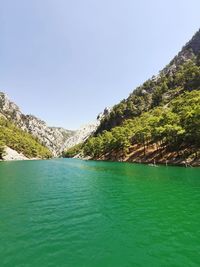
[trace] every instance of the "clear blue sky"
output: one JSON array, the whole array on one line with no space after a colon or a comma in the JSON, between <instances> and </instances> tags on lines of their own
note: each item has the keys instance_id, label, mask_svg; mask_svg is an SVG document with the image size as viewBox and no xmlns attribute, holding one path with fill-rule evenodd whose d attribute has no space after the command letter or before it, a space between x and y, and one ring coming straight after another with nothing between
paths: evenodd
<instances>
[{"instance_id":1,"label":"clear blue sky","mask_svg":"<svg viewBox=\"0 0 200 267\"><path fill-rule=\"evenodd\" d=\"M50 125L61 126L71 129L75 129L87 122L94 120L97 114L107 106L112 106L128 96L133 89L164 67L200 27L200 0L194 0L69 0L0 0L0 91L6 92L21 108L23 112L33 114L43 119Z\"/></svg>"}]
</instances>

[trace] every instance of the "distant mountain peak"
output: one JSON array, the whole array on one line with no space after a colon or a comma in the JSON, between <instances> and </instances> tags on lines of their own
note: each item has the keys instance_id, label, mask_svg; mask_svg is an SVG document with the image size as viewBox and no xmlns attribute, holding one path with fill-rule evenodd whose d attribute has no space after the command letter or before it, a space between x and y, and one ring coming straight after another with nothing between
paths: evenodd
<instances>
[{"instance_id":1,"label":"distant mountain peak","mask_svg":"<svg viewBox=\"0 0 200 267\"><path fill-rule=\"evenodd\" d=\"M11 109L12 110L20 111L20 110L19 106L14 103L15 102L10 101L8 95L6 93L2 92L0 92L0 112L1 110L2 109L7 110Z\"/></svg>"},{"instance_id":2,"label":"distant mountain peak","mask_svg":"<svg viewBox=\"0 0 200 267\"><path fill-rule=\"evenodd\" d=\"M186 61L191 60L196 57L200 54L200 28L193 36L183 47L181 50L173 59L160 73L163 74L172 74L177 70L179 66L185 63Z\"/></svg>"},{"instance_id":3,"label":"distant mountain peak","mask_svg":"<svg viewBox=\"0 0 200 267\"><path fill-rule=\"evenodd\" d=\"M192 52L196 55L198 55L200 52L200 29L199 29L188 43L186 43L186 44L183 48L182 50L192 50Z\"/></svg>"}]
</instances>

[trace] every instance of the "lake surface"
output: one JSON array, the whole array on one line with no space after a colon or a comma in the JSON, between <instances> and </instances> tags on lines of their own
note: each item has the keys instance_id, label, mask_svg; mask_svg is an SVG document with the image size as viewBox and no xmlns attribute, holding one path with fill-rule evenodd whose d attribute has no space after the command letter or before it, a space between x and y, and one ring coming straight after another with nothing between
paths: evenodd
<instances>
[{"instance_id":1,"label":"lake surface","mask_svg":"<svg viewBox=\"0 0 200 267\"><path fill-rule=\"evenodd\" d=\"M157 168L136 164L100 162L91 162L69 159L57 159L59 160L40 161L0 162L0 266L7 267L41 267L51 266L82 267L175 267L187 267L200 266L200 168L162 167Z\"/></svg>"}]
</instances>

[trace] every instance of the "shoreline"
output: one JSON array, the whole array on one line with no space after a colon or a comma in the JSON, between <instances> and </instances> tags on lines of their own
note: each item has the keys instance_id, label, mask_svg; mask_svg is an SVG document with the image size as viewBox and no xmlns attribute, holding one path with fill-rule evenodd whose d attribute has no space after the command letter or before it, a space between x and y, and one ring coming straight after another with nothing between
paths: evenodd
<instances>
[{"instance_id":1,"label":"shoreline","mask_svg":"<svg viewBox=\"0 0 200 267\"><path fill-rule=\"evenodd\" d=\"M191 153L187 155L184 150L180 151L167 151L164 149L155 149L154 146L149 146L147 150L146 148L146 153L144 154L144 148L138 145L135 145L130 149L128 154L124 155L123 151L118 152L112 151L108 152L107 154L96 157L93 157L89 156L85 157L80 154L77 155L73 158L79 158L85 160L107 161L110 162L126 162L131 163L144 164L154 166L159 165L166 166L170 166L193 167L200 167L200 159L197 153L196 157L195 155Z\"/></svg>"},{"instance_id":2,"label":"shoreline","mask_svg":"<svg viewBox=\"0 0 200 267\"><path fill-rule=\"evenodd\" d=\"M160 164L158 165L163 165L167 166L169 165L173 166L194 167L199 167L200 165L199 151L196 151L196 155L194 152L190 151L186 148L181 149L178 151L169 151L165 149L167 148L157 148L155 144L148 145L148 147L145 147L145 151L143 146L136 144L129 149L129 150L127 154L126 153L125 155L123 151L115 152L116 151L111 151L106 154L99 157L93 159L95 159L117 161L122 162L139 163L155 165Z\"/></svg>"},{"instance_id":3,"label":"shoreline","mask_svg":"<svg viewBox=\"0 0 200 267\"><path fill-rule=\"evenodd\" d=\"M10 160L6 159L8 160L2 159L0 159L0 162L13 162L20 161L18 162L23 161L34 161L41 160L45 160L47 159L35 158L28 158L26 159L12 159Z\"/></svg>"},{"instance_id":4,"label":"shoreline","mask_svg":"<svg viewBox=\"0 0 200 267\"><path fill-rule=\"evenodd\" d=\"M41 160L47 160L46 158L42 158L36 157L29 158L23 154L16 151L16 150L9 148L11 147L6 147L5 149L5 153L0 160L0 162L5 162L20 161L24 161Z\"/></svg>"},{"instance_id":5,"label":"shoreline","mask_svg":"<svg viewBox=\"0 0 200 267\"><path fill-rule=\"evenodd\" d=\"M4 153L2 157L1 161L18 161L31 160L35 160L40 159L36 157L32 158L29 158L22 153L20 153L13 149L7 146L6 145Z\"/></svg>"},{"instance_id":6,"label":"shoreline","mask_svg":"<svg viewBox=\"0 0 200 267\"><path fill-rule=\"evenodd\" d=\"M176 167L193 168L200 168L200 164L199 161L196 165L196 163L192 164L186 164L182 162L178 162L180 163L169 161L171 162L167 162L167 164L164 162L157 162L154 164L153 162L149 161L127 161L123 160L105 159L96 159L90 158L92 159L83 158L79 158L79 159L87 161L94 161L111 162L124 163L137 164L148 165L152 167L164 166L167 167Z\"/></svg>"},{"instance_id":7,"label":"shoreline","mask_svg":"<svg viewBox=\"0 0 200 267\"><path fill-rule=\"evenodd\" d=\"M195 162L191 164L187 164L187 165L182 161L179 162L175 161L168 161L166 165L166 162L161 161L153 163L152 161L145 161L139 160L131 161L112 159L107 159L83 157L73 157L70 159L77 159L85 161L110 162L123 163L138 164L147 165L153 167L165 166L166 167L175 167L194 168L200 168L200 163L198 159L197 162ZM36 158L18 159L7 160L1 159L0 158L0 163L3 162L14 162L19 161L17 162L24 161L42 161L46 160L59 159L59 157L57 158L46 159ZM63 158L66 159L68 158Z\"/></svg>"}]
</instances>

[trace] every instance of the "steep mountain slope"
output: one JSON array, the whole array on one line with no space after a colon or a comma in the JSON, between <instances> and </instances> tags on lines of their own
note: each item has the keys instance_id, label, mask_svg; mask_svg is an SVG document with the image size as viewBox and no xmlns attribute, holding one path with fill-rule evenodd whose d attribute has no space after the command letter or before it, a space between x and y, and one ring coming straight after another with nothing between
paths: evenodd
<instances>
[{"instance_id":1,"label":"steep mountain slope","mask_svg":"<svg viewBox=\"0 0 200 267\"><path fill-rule=\"evenodd\" d=\"M30 134L27 132L22 130L14 124L1 115L0 117L0 159L9 160L19 160L33 158L48 158L52 157L52 154L48 148L39 143L39 141Z\"/></svg>"},{"instance_id":2,"label":"steep mountain slope","mask_svg":"<svg viewBox=\"0 0 200 267\"><path fill-rule=\"evenodd\" d=\"M195 62L196 65L200 64L200 29L193 37L182 49L179 53L158 75L153 77L145 82L145 83L134 90L127 99L122 100L119 104L115 105L107 117L106 115L97 129L96 135L103 132L105 130L109 130L114 127L122 124L124 120L137 116L141 115L142 113L162 104L163 101L167 103L172 99L179 94L178 90L178 86L183 86L179 82L176 74L180 69L180 76L181 74L181 69L186 62ZM187 73L183 74L192 80L193 70L189 73L189 69ZM188 90L190 89L186 86L190 86L188 80L188 84L185 84L184 90ZM197 81L197 89L199 85Z\"/></svg>"},{"instance_id":3,"label":"steep mountain slope","mask_svg":"<svg viewBox=\"0 0 200 267\"><path fill-rule=\"evenodd\" d=\"M183 47L181 51L158 75L153 77L137 88L131 93L129 97L113 107L110 113L103 117L101 122L93 137L89 138L87 142L80 148L85 156L89 156L95 159L104 159L143 162L166 162L180 164L184 162L189 162L194 165L199 165L200 135L200 34L200 29L189 42Z\"/></svg>"},{"instance_id":4,"label":"steep mountain slope","mask_svg":"<svg viewBox=\"0 0 200 267\"><path fill-rule=\"evenodd\" d=\"M41 144L45 146L51 151L54 156L57 156L61 154L63 149L63 145L68 137L72 134L72 131L68 131L62 128L50 127L47 126L45 122L39 119L32 115L24 115L16 104L9 100L8 96L2 92L0 92L0 114L1 114L7 119L12 122L21 129L29 133L39 140Z\"/></svg>"}]
</instances>

